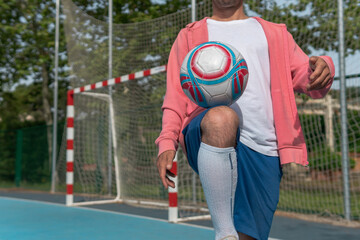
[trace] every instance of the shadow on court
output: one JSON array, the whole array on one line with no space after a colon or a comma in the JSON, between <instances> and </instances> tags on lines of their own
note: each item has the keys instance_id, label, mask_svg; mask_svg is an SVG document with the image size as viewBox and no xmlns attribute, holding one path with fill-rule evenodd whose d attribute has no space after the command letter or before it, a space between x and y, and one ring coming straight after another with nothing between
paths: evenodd
<instances>
[{"instance_id":1,"label":"shadow on court","mask_svg":"<svg viewBox=\"0 0 360 240\"><path fill-rule=\"evenodd\" d=\"M162 220L100 210L96 209L67 207L61 204L58 204L28 200L0 197L0 239L17 239L21 240L40 239L107 239L130 239L139 240L143 239L154 240L161 240L172 239L176 240L189 239L210 239L214 237L213 230L198 227L176 224L171 224Z\"/></svg>"},{"instance_id":2,"label":"shadow on court","mask_svg":"<svg viewBox=\"0 0 360 240\"><path fill-rule=\"evenodd\" d=\"M188 221L186 225L166 223L167 211L148 208L135 207L125 204L110 204L89 206L85 208L65 207L65 196L61 194L54 194L0 190L0 240L15 239L145 239L149 240L158 239L189 239L213 239L214 235L210 221ZM335 226L327 224L314 223L288 217L275 216L270 236L272 239L289 240L337 240L341 239L360 240L360 229Z\"/></svg>"}]
</instances>

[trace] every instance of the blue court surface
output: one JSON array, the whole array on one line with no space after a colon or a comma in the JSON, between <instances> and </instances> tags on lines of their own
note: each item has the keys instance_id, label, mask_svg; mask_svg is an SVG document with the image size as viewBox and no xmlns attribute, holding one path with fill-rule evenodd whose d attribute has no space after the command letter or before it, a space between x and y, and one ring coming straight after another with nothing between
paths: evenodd
<instances>
[{"instance_id":1,"label":"blue court surface","mask_svg":"<svg viewBox=\"0 0 360 240\"><path fill-rule=\"evenodd\" d=\"M0 197L0 240L28 240L32 239L36 240L49 239L74 239L78 240L85 239L106 239L157 240L167 239L177 240L214 239L214 231L210 228L199 227L182 224L172 224L162 220L100 210L84 208L67 207L63 205L27 200Z\"/></svg>"},{"instance_id":2,"label":"blue court surface","mask_svg":"<svg viewBox=\"0 0 360 240\"><path fill-rule=\"evenodd\" d=\"M140 239L153 240L160 240L164 239L171 240L213 240L214 236L211 221L194 221L189 223L198 225L180 224L172 224L167 222L167 211L165 210L134 207L123 204L94 205L87 208L81 207L68 207L64 205L65 198L64 194L55 194L20 191L9 191L0 189L0 240L26 240L30 239L43 240L59 239L70 240L86 239L93 240L101 239L134 240ZM337 240L341 239L360 240L360 226L353 228L310 222L298 219L279 216L275 216L271 231L269 240Z\"/></svg>"}]
</instances>

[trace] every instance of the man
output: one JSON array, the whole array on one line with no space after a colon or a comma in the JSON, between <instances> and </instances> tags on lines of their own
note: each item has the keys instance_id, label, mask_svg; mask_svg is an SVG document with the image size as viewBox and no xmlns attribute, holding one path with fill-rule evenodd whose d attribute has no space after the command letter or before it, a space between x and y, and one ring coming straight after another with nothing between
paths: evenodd
<instances>
[{"instance_id":1,"label":"man","mask_svg":"<svg viewBox=\"0 0 360 240\"><path fill-rule=\"evenodd\" d=\"M160 177L165 187L174 187L174 183L168 177L179 141L187 155L190 166L199 174L214 226L216 239L268 239L272 220L279 198L279 187L282 174L281 165L292 162L307 165L307 155L305 143L295 103L294 90L308 95L314 98L322 98L328 91L332 83L335 69L331 58L325 56L308 58L296 44L284 25L271 23L259 18L250 18L245 15L243 7L243 0L212 0L213 16L191 24L181 30L171 50L168 63L167 88L163 106L163 129L156 142L159 148L159 154L157 162ZM229 107L223 106L206 109L197 106L188 99L181 89L179 77L180 67L185 56L191 49L199 44L208 41L220 41L231 45L238 49L248 63L249 78L247 87L241 98Z\"/></svg>"}]
</instances>

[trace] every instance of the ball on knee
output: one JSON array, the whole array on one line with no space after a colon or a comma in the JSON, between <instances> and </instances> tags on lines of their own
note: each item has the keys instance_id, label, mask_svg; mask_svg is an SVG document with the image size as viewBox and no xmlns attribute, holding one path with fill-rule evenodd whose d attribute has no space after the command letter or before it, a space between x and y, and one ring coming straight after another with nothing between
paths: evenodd
<instances>
[{"instance_id":1,"label":"ball on knee","mask_svg":"<svg viewBox=\"0 0 360 240\"><path fill-rule=\"evenodd\" d=\"M220 147L228 147L233 146L236 142L236 137L237 131L239 124L239 118L235 111L230 108L226 106L220 106L209 109L205 115L201 123L202 138L203 142L213 146Z\"/></svg>"}]
</instances>

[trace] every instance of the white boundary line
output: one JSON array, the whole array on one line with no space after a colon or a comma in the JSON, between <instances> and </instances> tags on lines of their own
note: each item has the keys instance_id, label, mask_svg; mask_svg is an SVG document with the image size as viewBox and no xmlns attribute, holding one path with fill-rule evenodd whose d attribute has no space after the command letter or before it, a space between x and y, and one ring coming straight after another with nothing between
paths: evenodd
<instances>
[{"instance_id":1,"label":"white boundary line","mask_svg":"<svg viewBox=\"0 0 360 240\"><path fill-rule=\"evenodd\" d=\"M86 207L82 207L72 206L71 208L94 211L95 212L102 212L107 213L124 216L132 217L142 219L146 219L156 221L163 222L171 224L166 220L155 218L137 215L125 213L116 212L109 210L98 209ZM47 205L69 208L66 205L57 203L48 202L36 200L24 199L12 197L8 197L0 196L0 199L15 200L21 202L28 202L39 203ZM213 228L201 226L185 223L180 223L177 225L182 225L209 230L213 230Z\"/></svg>"},{"instance_id":2,"label":"white boundary line","mask_svg":"<svg viewBox=\"0 0 360 240\"><path fill-rule=\"evenodd\" d=\"M101 212L108 213L116 215L125 216L142 219L144 219L156 221L163 222L171 224L166 220L156 218L148 217L137 215L124 213L116 212L108 210L97 209L85 207L80 207L74 206L70 208L73 208L87 210L95 212ZM39 203L47 205L69 208L66 205L57 203L48 202L36 200L24 199L12 197L8 197L0 196L0 199L15 200L21 202L28 202ZM182 225L191 227L196 228L213 231L215 229L214 228L202 226L186 223L177 223L177 225ZM281 239L273 238L268 238L268 240L279 240Z\"/></svg>"}]
</instances>

